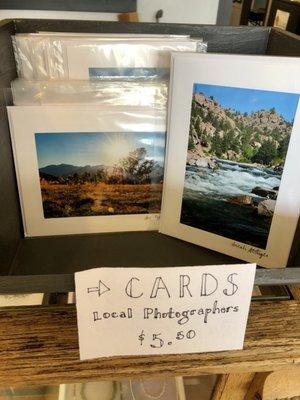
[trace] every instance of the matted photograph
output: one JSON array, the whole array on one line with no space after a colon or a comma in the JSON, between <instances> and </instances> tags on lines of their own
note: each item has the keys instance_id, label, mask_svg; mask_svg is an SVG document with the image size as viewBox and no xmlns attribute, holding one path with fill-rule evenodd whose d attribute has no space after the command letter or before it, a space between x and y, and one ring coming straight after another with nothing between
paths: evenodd
<instances>
[{"instance_id":1,"label":"matted photograph","mask_svg":"<svg viewBox=\"0 0 300 400\"><path fill-rule=\"evenodd\" d=\"M160 232L249 262L255 262L262 267L281 268L287 265L300 213L300 187L299 183L300 159L300 117L299 108L300 86L296 71L300 69L300 60L290 58L212 54L173 54L172 58L170 111L168 133L168 141Z\"/></svg>"},{"instance_id":2,"label":"matted photograph","mask_svg":"<svg viewBox=\"0 0 300 400\"><path fill-rule=\"evenodd\" d=\"M71 106L20 106L8 108L13 147L25 236L36 236L150 230L157 230L160 215L164 170L165 134L165 110L148 107L133 107L131 113L128 107L124 107Z\"/></svg>"}]
</instances>

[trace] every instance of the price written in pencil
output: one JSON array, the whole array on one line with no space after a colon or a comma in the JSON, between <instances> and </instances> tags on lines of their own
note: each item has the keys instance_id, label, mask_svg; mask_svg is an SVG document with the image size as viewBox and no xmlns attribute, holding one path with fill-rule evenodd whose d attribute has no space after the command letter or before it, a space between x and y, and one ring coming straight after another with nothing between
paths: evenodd
<instances>
[{"instance_id":1,"label":"price written in pencil","mask_svg":"<svg viewBox=\"0 0 300 400\"><path fill-rule=\"evenodd\" d=\"M144 330L142 330L138 336L138 339L140 343L140 346L147 345L154 349L159 349L165 347L171 346L172 345L178 341L192 340L192 339L196 338L197 335L195 330L189 329L191 330L183 331L178 331L173 339L169 339L164 338L162 333L161 332L157 332L149 334L146 334Z\"/></svg>"}]
</instances>

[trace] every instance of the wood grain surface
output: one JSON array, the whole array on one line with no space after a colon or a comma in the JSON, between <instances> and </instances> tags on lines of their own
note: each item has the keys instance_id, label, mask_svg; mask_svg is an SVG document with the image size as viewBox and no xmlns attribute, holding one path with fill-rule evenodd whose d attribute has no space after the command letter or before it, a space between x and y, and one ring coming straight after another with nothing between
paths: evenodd
<instances>
[{"instance_id":1,"label":"wood grain surface","mask_svg":"<svg viewBox=\"0 0 300 400\"><path fill-rule=\"evenodd\" d=\"M252 372L253 373L233 373L220 375L218 379L217 383L214 389L213 395L211 400L244 400L246 395L253 380L256 374Z\"/></svg>"},{"instance_id":2,"label":"wood grain surface","mask_svg":"<svg viewBox=\"0 0 300 400\"><path fill-rule=\"evenodd\" d=\"M294 56L299 57L300 53L300 42L299 35L276 28L271 29L268 43L266 53L267 55L290 56Z\"/></svg>"},{"instance_id":3,"label":"wood grain surface","mask_svg":"<svg viewBox=\"0 0 300 400\"><path fill-rule=\"evenodd\" d=\"M74 382L80 382L107 379L118 379L132 377L191 375L220 373L238 373L260 371L271 371L287 369L293 366L300 366L300 301L285 301L281 302L252 302L245 340L244 350L225 352L173 355L117 357L80 362L78 348L76 313L74 306L68 306L53 308L34 307L25 309L8 309L0 311L0 386L24 386Z\"/></svg>"},{"instance_id":4,"label":"wood grain surface","mask_svg":"<svg viewBox=\"0 0 300 400\"><path fill-rule=\"evenodd\" d=\"M300 368L293 368L287 371L277 371L270 374L266 377L262 390L259 392L263 400L284 399L289 398L293 398L300 397ZM244 399L248 400L248 398Z\"/></svg>"},{"instance_id":5,"label":"wood grain surface","mask_svg":"<svg viewBox=\"0 0 300 400\"><path fill-rule=\"evenodd\" d=\"M279 398L290 397L300 394L300 366L293 366L292 368L284 371L247 373L237 373L223 374L218 376L217 384L214 389L212 400L252 400L255 398L261 398L265 400L271 400ZM300 300L300 285L290 285L289 288L292 295L295 300Z\"/></svg>"}]
</instances>

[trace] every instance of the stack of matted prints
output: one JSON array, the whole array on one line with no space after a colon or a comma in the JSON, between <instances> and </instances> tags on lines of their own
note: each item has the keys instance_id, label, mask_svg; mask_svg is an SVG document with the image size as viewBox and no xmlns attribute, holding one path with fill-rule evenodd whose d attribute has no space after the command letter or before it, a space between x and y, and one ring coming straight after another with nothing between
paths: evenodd
<instances>
[{"instance_id":1,"label":"stack of matted prints","mask_svg":"<svg viewBox=\"0 0 300 400\"><path fill-rule=\"evenodd\" d=\"M198 54L196 42L186 37L142 36L138 39L130 36L119 38L50 34L42 34L16 38L23 43L16 52L17 59L24 59L33 75L24 74L22 61L19 65L20 76L34 79L37 86L25 87L21 81L13 86L15 106L8 108L25 234L31 236L158 229L165 234L266 267L286 267L289 257L300 211L299 160L300 149L299 80L300 59L283 57ZM172 54L166 161L165 163L166 99L166 85L172 45L178 48ZM123 54L117 56L119 49L127 49L127 65ZM116 83L118 95L111 96L111 85ZM149 51L147 57L138 46L143 43ZM163 41L167 46L161 54L157 50ZM115 49L103 55L101 46ZM138 83L138 88L121 86ZM37 79L48 79L45 86ZM52 74L52 67L62 75ZM94 85L103 85L101 90Z\"/></svg>"},{"instance_id":2,"label":"stack of matted prints","mask_svg":"<svg viewBox=\"0 0 300 400\"><path fill-rule=\"evenodd\" d=\"M13 41L19 76L11 85L14 104L8 110L25 236L41 236L158 229L163 184L166 122L166 108L170 58L171 51L197 51L206 48L201 40L194 40L187 36L48 33L22 34L14 36Z\"/></svg>"},{"instance_id":3,"label":"stack of matted prints","mask_svg":"<svg viewBox=\"0 0 300 400\"><path fill-rule=\"evenodd\" d=\"M196 41L188 36L174 35L146 35L124 34L117 35L107 34L95 34L53 33L41 32L30 34L18 34L13 37L13 41L19 77L28 80L67 79L71 80L84 79L115 80L125 79L136 80L154 80L167 78L169 74L171 52L187 52L206 51L206 45L199 37Z\"/></svg>"}]
</instances>

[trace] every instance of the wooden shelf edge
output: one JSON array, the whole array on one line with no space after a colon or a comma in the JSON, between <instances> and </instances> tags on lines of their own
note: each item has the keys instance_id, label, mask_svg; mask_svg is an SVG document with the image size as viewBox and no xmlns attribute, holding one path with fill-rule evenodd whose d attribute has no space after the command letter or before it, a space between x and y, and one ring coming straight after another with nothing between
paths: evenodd
<instances>
[{"instance_id":1,"label":"wooden shelf edge","mask_svg":"<svg viewBox=\"0 0 300 400\"><path fill-rule=\"evenodd\" d=\"M76 311L74 306L53 307L35 307L28 309L8 309L0 312L0 386L4 387L13 386L25 386L126 378L131 377L135 378L144 376L188 376L202 374L237 373L256 371L272 371L286 369L296 365L300 367L300 301L283 301L279 302L258 302L252 303L247 327L244 350L222 352L172 355L129 357L114 357L80 362L79 358L77 332Z\"/></svg>"},{"instance_id":2,"label":"wooden shelf edge","mask_svg":"<svg viewBox=\"0 0 300 400\"><path fill-rule=\"evenodd\" d=\"M48 275L20 275L0 276L0 294L17 293L40 293L70 292L75 291L74 274L54 274ZM267 285L281 285L300 284L300 267L288 267L290 268L276 269L257 269L255 279L255 284L260 286Z\"/></svg>"}]
</instances>

